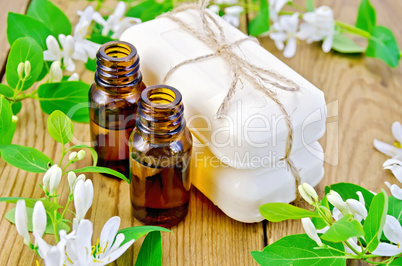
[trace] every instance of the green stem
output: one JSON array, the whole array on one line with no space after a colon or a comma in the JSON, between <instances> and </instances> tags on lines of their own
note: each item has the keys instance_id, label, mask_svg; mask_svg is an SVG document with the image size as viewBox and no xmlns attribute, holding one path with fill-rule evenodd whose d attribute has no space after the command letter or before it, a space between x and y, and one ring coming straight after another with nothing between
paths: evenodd
<instances>
[{"instance_id":1,"label":"green stem","mask_svg":"<svg viewBox=\"0 0 402 266\"><path fill-rule=\"evenodd\" d=\"M66 166L62 169L64 175L64 173L65 169L71 164L73 163L70 161L69 161Z\"/></svg>"},{"instance_id":2,"label":"green stem","mask_svg":"<svg viewBox=\"0 0 402 266\"><path fill-rule=\"evenodd\" d=\"M72 200L71 200L69 196L68 202L67 202L65 207L63 211L59 220L60 222L62 220L67 210L69 205Z\"/></svg>"},{"instance_id":3,"label":"green stem","mask_svg":"<svg viewBox=\"0 0 402 266\"><path fill-rule=\"evenodd\" d=\"M62 161L65 155L65 148L63 144L62 149L62 154L59 164L60 167L62 162Z\"/></svg>"},{"instance_id":4,"label":"green stem","mask_svg":"<svg viewBox=\"0 0 402 266\"><path fill-rule=\"evenodd\" d=\"M343 22L339 21L336 20L335 22L337 26L341 27L343 29L347 30L348 32L349 33L360 36L364 38L369 39L371 36L372 35L368 32L351 25Z\"/></svg>"},{"instance_id":5,"label":"green stem","mask_svg":"<svg viewBox=\"0 0 402 266\"><path fill-rule=\"evenodd\" d=\"M343 242L343 243L348 246L351 250L361 258L364 258L365 257L365 253L361 252L359 252L354 248L346 241Z\"/></svg>"}]
</instances>

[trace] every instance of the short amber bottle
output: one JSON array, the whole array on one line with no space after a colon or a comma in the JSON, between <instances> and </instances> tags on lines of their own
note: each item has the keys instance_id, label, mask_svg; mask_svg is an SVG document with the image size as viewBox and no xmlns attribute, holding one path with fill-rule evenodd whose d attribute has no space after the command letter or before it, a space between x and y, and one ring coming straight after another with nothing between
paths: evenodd
<instances>
[{"instance_id":1,"label":"short amber bottle","mask_svg":"<svg viewBox=\"0 0 402 266\"><path fill-rule=\"evenodd\" d=\"M135 218L144 224L170 227L177 224L187 215L190 196L191 181L189 172L192 144L192 136L186 125L183 115L184 109L180 92L172 87L164 85L156 85L147 88L142 93L139 101L135 129L130 136L130 156L131 198Z\"/></svg>"},{"instance_id":2,"label":"short amber bottle","mask_svg":"<svg viewBox=\"0 0 402 266\"><path fill-rule=\"evenodd\" d=\"M116 41L114 42L109 42L101 46L97 54L97 68L95 74L95 80L89 92L89 102L90 106L89 110L91 135L94 147L99 156L98 165L116 170L129 177L129 149L128 142L130 134L135 125L135 121L137 105L141 92L146 87L142 80L141 72L139 70L139 57L134 46L125 42Z\"/></svg>"}]
</instances>

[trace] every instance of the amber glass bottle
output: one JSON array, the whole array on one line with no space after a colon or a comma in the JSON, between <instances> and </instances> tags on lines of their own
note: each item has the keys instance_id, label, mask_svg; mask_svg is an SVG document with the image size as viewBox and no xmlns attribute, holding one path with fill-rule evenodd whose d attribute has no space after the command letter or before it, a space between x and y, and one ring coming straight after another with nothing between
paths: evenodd
<instances>
[{"instance_id":1,"label":"amber glass bottle","mask_svg":"<svg viewBox=\"0 0 402 266\"><path fill-rule=\"evenodd\" d=\"M131 199L134 210L134 216L144 224L170 227L179 223L187 215L190 196L191 179L189 174L192 143L192 135L184 123L182 98L180 92L174 88L164 85L156 85L147 88L142 93L139 101L136 122L136 127L133 131L130 138L130 155Z\"/></svg>"},{"instance_id":2,"label":"amber glass bottle","mask_svg":"<svg viewBox=\"0 0 402 266\"><path fill-rule=\"evenodd\" d=\"M89 110L91 135L94 146L99 156L98 165L110 168L118 171L129 177L129 163L128 142L130 134L135 125L135 118L138 100L142 90L146 87L142 80L141 72L139 70L139 57L134 46L125 42L116 41L109 42L101 46L97 54L97 68L95 74L95 80L89 92L89 102L90 106Z\"/></svg>"}]
</instances>

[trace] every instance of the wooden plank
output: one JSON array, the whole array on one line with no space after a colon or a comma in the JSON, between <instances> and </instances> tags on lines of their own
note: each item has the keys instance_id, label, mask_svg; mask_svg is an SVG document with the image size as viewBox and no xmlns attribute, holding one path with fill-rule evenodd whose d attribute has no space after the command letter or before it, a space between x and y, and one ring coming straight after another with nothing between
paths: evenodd
<instances>
[{"instance_id":1,"label":"wooden plank","mask_svg":"<svg viewBox=\"0 0 402 266\"><path fill-rule=\"evenodd\" d=\"M6 60L10 47L7 40L6 30L7 28L7 13L10 12L21 13L25 13L26 10L31 0L14 0L12 1L0 1L0 13L1 11L0 20L0 48L1 46L0 55L0 79L4 73Z\"/></svg>"},{"instance_id":2,"label":"wooden plank","mask_svg":"<svg viewBox=\"0 0 402 266\"><path fill-rule=\"evenodd\" d=\"M382 169L382 164L388 158L374 149L372 141L376 138L392 144L394 140L391 131L391 126L394 121L401 121L402 111L401 107L402 101L401 79L402 73L402 67L392 69L379 60L357 55L346 56L335 52L323 53L319 43L310 45L303 42L298 43L296 57L287 60L269 38L262 38L262 45L305 78L324 91L326 102L331 105L327 122L327 132L321 142L326 153L325 176L323 180L317 187L320 196L324 196L324 189L326 185L341 182L352 182L377 192L382 188L388 191L383 181L398 183L391 173ZM398 14L402 11L402 2L387 0L371 0L372 5L376 7L378 24L391 28L401 48L402 41L402 30L399 26ZM315 1L316 6L327 5L334 9L335 18L348 23L354 24L360 1ZM289 221L280 223L268 223L266 227L269 244L289 234L304 233L300 221ZM367 265L355 261L349 265ZM296 203L299 206L309 208L306 204ZM299 0L296 4L304 5L305 1Z\"/></svg>"}]
</instances>

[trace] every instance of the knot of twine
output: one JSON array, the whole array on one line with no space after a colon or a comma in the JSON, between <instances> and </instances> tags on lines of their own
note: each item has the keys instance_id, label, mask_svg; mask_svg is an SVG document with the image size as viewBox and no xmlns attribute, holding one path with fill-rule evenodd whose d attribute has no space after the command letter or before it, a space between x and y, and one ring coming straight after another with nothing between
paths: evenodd
<instances>
[{"instance_id":1,"label":"knot of twine","mask_svg":"<svg viewBox=\"0 0 402 266\"><path fill-rule=\"evenodd\" d=\"M253 41L258 43L257 39L250 37L243 38L229 44L222 27L210 13L206 12L206 8L209 2L208 0L200 0L199 4L185 4L178 7L169 13L159 16L168 18L176 23L192 35L211 48L215 52L184 61L171 68L165 76L163 81L164 85L168 79L176 70L185 65L200 62L215 57L222 57L227 64L233 77L228 92L216 113L218 119L226 113L231 101L237 90L239 81L243 85L241 78L243 78L251 83L257 89L262 92L278 106L285 118L288 131L285 156L281 160L285 161L295 179L296 191L296 198L300 197L298 196L297 189L300 183L300 175L293 162L289 157L293 146L293 128L290 116L283 105L277 97L276 92L267 87L267 85L286 91L298 91L300 88L296 83L277 73L271 70L261 68L249 63L246 59L241 57L231 49L237 46L240 50L239 44L246 41ZM189 9L199 10L200 14L200 18L202 23L203 31L197 31L176 16L176 14ZM212 30L211 25L214 25L218 31Z\"/></svg>"}]
</instances>

